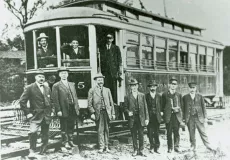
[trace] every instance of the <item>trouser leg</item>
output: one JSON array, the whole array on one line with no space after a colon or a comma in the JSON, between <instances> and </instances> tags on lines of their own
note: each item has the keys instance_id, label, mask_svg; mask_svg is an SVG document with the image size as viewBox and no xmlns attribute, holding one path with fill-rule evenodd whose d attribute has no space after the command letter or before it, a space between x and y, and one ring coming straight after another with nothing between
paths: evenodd
<instances>
[{"instance_id":1,"label":"trouser leg","mask_svg":"<svg viewBox=\"0 0 230 160\"><path fill-rule=\"evenodd\" d=\"M154 148L154 149L158 149L160 146L159 133L159 129L160 125L158 121L157 120L156 118L153 124L153 128L154 134L153 133L154 139L154 143L155 141Z\"/></svg>"},{"instance_id":2,"label":"trouser leg","mask_svg":"<svg viewBox=\"0 0 230 160\"><path fill-rule=\"evenodd\" d=\"M106 111L103 111L104 123L104 133L105 147L109 148L108 147L109 141L109 119L108 115Z\"/></svg>"},{"instance_id":3,"label":"trouser leg","mask_svg":"<svg viewBox=\"0 0 230 160\"><path fill-rule=\"evenodd\" d=\"M34 151L36 150L37 136L37 132L40 126L40 123L36 123L32 122L31 121L30 126L29 140L30 142L30 149Z\"/></svg>"},{"instance_id":4,"label":"trouser leg","mask_svg":"<svg viewBox=\"0 0 230 160\"><path fill-rule=\"evenodd\" d=\"M174 142L174 149L178 149L179 148L180 136L179 134L180 124L176 116L177 115L173 115L173 128Z\"/></svg>"},{"instance_id":5,"label":"trouser leg","mask_svg":"<svg viewBox=\"0 0 230 160\"><path fill-rule=\"evenodd\" d=\"M45 146L46 145L48 144L49 136L49 124L47 124L45 120L43 120L41 126L41 136L42 142Z\"/></svg>"},{"instance_id":6,"label":"trouser leg","mask_svg":"<svg viewBox=\"0 0 230 160\"><path fill-rule=\"evenodd\" d=\"M68 141L67 130L67 118L61 117L60 120L61 133L62 139L62 145L65 146L65 145Z\"/></svg>"},{"instance_id":7,"label":"trouser leg","mask_svg":"<svg viewBox=\"0 0 230 160\"><path fill-rule=\"evenodd\" d=\"M138 128L138 132L139 146L139 151L143 151L144 147L144 126L143 128L140 124Z\"/></svg>"},{"instance_id":8,"label":"trouser leg","mask_svg":"<svg viewBox=\"0 0 230 160\"><path fill-rule=\"evenodd\" d=\"M167 137L167 141L168 149L172 149L173 145L172 147L172 123L170 119L170 122L166 123Z\"/></svg>"},{"instance_id":9,"label":"trouser leg","mask_svg":"<svg viewBox=\"0 0 230 160\"><path fill-rule=\"evenodd\" d=\"M196 126L200 135L201 138L205 146L209 149L211 149L210 143L208 139L207 132L206 134L206 129L204 123L201 123L198 118L197 116L196 121Z\"/></svg>"},{"instance_id":10,"label":"trouser leg","mask_svg":"<svg viewBox=\"0 0 230 160\"><path fill-rule=\"evenodd\" d=\"M152 122L150 122L147 127L148 135L149 140L150 144L150 149L153 149L154 145L153 138L153 126Z\"/></svg>"},{"instance_id":11,"label":"trouser leg","mask_svg":"<svg viewBox=\"0 0 230 160\"><path fill-rule=\"evenodd\" d=\"M97 121L98 125L98 129L97 127L98 131L97 130L98 133L98 141L99 147L100 149L104 149L105 147L104 131L105 130L104 117L102 112L101 111L99 118L98 123Z\"/></svg>"},{"instance_id":12,"label":"trouser leg","mask_svg":"<svg viewBox=\"0 0 230 160\"><path fill-rule=\"evenodd\" d=\"M191 146L193 149L194 151L196 148L196 134L195 136L196 127L195 120L193 116L190 116L190 118L187 125L188 127L189 134Z\"/></svg>"},{"instance_id":13,"label":"trouser leg","mask_svg":"<svg viewBox=\"0 0 230 160\"><path fill-rule=\"evenodd\" d=\"M133 144L134 151L137 151L138 149L137 136L137 131L138 133L137 128L137 126L135 125L137 125L134 121L134 123L131 129L130 128L133 142Z\"/></svg>"}]
</instances>

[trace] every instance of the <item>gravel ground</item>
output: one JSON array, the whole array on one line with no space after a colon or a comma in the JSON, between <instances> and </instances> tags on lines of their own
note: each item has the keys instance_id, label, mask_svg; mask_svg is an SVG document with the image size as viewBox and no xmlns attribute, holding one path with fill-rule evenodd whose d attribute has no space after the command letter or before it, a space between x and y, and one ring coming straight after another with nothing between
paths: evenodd
<instances>
[{"instance_id":1,"label":"gravel ground","mask_svg":"<svg viewBox=\"0 0 230 160\"><path fill-rule=\"evenodd\" d=\"M85 144L82 146L82 150L79 154L75 155L71 155L71 153L65 153L65 154L58 152L54 153L54 151L50 150L46 157L38 157L39 159L68 160L74 160L72 159L81 160L151 160L155 159L160 160L193 160L197 159L202 160L230 160L230 145L229 141L230 129L230 121L229 117L221 117L224 119L219 122L214 122L214 125L208 125L207 130L211 144L217 148L217 153L215 154L207 150L204 146L197 131L197 155L195 158L193 152L188 151L190 145L188 137L188 130L184 131L180 130L181 139L180 144L182 152L181 154L175 153L170 153L172 154L167 153L167 146L166 135L160 135L161 144L160 149L161 155L149 153L149 142L147 136L144 137L145 142L145 146L144 153L148 156L146 157L137 156L132 158L132 150L133 152L132 144L122 143L116 146L110 146L111 150L111 153L107 153L99 154L95 148L95 144Z\"/></svg>"}]
</instances>

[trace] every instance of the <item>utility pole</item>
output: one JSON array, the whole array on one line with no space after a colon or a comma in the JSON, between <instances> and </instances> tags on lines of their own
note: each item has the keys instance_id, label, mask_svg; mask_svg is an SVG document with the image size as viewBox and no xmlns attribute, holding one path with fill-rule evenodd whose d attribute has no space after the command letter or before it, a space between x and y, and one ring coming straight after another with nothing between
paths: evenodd
<instances>
[{"instance_id":1,"label":"utility pole","mask_svg":"<svg viewBox=\"0 0 230 160\"><path fill-rule=\"evenodd\" d=\"M167 0L163 0L164 4L164 11L165 17L168 17L167 12L166 6L166 2L165 1Z\"/></svg>"}]
</instances>

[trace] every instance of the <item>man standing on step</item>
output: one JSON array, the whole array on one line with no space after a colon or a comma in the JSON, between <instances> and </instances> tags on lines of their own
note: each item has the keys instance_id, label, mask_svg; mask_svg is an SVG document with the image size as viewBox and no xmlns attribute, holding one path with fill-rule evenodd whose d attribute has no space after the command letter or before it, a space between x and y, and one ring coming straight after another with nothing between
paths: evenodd
<instances>
[{"instance_id":1,"label":"man standing on step","mask_svg":"<svg viewBox=\"0 0 230 160\"><path fill-rule=\"evenodd\" d=\"M159 154L160 141L159 138L159 132L160 124L162 119L161 114L161 98L160 94L156 93L157 88L158 84L154 80L149 82L148 86L150 90L150 92L146 94L146 100L148 108L149 116L150 120L148 125L147 127L148 131L148 135L150 144L150 152L154 153L155 152Z\"/></svg>"},{"instance_id":2,"label":"man standing on step","mask_svg":"<svg viewBox=\"0 0 230 160\"><path fill-rule=\"evenodd\" d=\"M62 140L62 147L65 147L66 149L70 149L75 146L76 146L73 141L73 136L74 130L78 115L79 115L79 107L77 95L75 87L75 83L71 82L68 81L69 71L69 70L63 67L64 68L59 68L58 73L61 80L53 85L52 92L52 102L55 108L57 115L60 119L60 123Z\"/></svg>"},{"instance_id":3,"label":"man standing on step","mask_svg":"<svg viewBox=\"0 0 230 160\"><path fill-rule=\"evenodd\" d=\"M35 152L36 148L37 138L37 133L39 129L40 126L41 128L41 134L42 144L40 152L40 154L44 154L46 151L48 143L49 129L49 125L52 119L53 113L50 100L51 92L50 88L48 86L44 85L45 79L44 71L40 70L35 73L35 82L27 86L24 91L20 99L20 105L26 116L26 117L30 123L30 129L29 136L30 146L28 158L36 158ZM27 104L28 100L30 104L28 107Z\"/></svg>"},{"instance_id":4,"label":"man standing on step","mask_svg":"<svg viewBox=\"0 0 230 160\"><path fill-rule=\"evenodd\" d=\"M183 115L183 119L185 122L187 124L190 137L191 149L192 151L196 152L196 137L195 139L196 131L195 133L196 129L197 128L201 138L204 144L207 148L208 149L215 152L215 151L211 146L209 142L208 137L206 132L205 123L207 123L207 114L204 100L203 96L197 93L196 94L197 88L197 84L194 82L190 82L189 84L188 82L190 93L184 96L183 98L184 106L182 107Z\"/></svg>"},{"instance_id":5,"label":"man standing on step","mask_svg":"<svg viewBox=\"0 0 230 160\"><path fill-rule=\"evenodd\" d=\"M110 152L109 147L108 149L109 139L109 124L110 120L115 120L115 113L113 99L109 88L104 87L104 80L105 76L104 76L100 73L99 73L94 77L95 83L96 81L96 86L90 89L88 93L88 108L91 114L91 119L94 119L96 123L97 127L98 137L99 153L108 152Z\"/></svg>"},{"instance_id":6,"label":"man standing on step","mask_svg":"<svg viewBox=\"0 0 230 160\"><path fill-rule=\"evenodd\" d=\"M128 95L125 96L124 101L124 108L129 117L128 122L129 120L129 125L131 132L133 143L134 151L132 155L135 156L140 155L145 157L144 152L143 154L144 146L144 126L147 126L149 122L149 117L147 105L145 95L142 93L138 92L138 81L135 79L131 79L129 82L129 84L131 91ZM138 144L138 140L139 138L139 147Z\"/></svg>"},{"instance_id":7,"label":"man standing on step","mask_svg":"<svg viewBox=\"0 0 230 160\"><path fill-rule=\"evenodd\" d=\"M169 82L169 90L167 91L162 94L162 108L164 120L165 124L166 122L167 137L168 153L171 153L173 148L172 134L173 136L174 134L174 151L176 152L180 152L179 147L180 136L179 133L180 126L184 125L183 124L182 119L182 112L181 108L183 105L182 97L181 94L176 91L178 84L178 82L176 78L174 77L172 77Z\"/></svg>"}]
</instances>

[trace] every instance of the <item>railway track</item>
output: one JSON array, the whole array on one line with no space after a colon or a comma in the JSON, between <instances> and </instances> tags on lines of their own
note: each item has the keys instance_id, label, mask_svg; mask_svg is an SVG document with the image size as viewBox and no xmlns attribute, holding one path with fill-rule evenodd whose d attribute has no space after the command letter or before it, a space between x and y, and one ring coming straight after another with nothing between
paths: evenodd
<instances>
[{"instance_id":1,"label":"railway track","mask_svg":"<svg viewBox=\"0 0 230 160\"><path fill-rule=\"evenodd\" d=\"M7 146L10 144L13 147L14 143L23 142L27 144L27 147L18 149L5 151L3 153L1 150L1 158L4 159L8 159L16 157L23 157L27 155L28 155L28 136L16 136L9 133L8 134L4 133L2 133L1 144ZM127 124L127 121L114 121L111 126L111 130L110 137L111 139L115 137L124 136L130 134ZM225 117L226 116L230 117L230 110L228 109L207 109L209 122L210 121L219 121ZM88 139L84 137L89 137L96 136L95 126L91 125L93 126L88 126L84 127L84 126L79 127L79 136L81 140L86 139ZM60 137L53 140L51 140L49 144L48 148L55 148L59 146L60 146ZM161 125L161 130L165 129L165 125ZM40 147L41 146L38 146L38 151Z\"/></svg>"}]
</instances>

